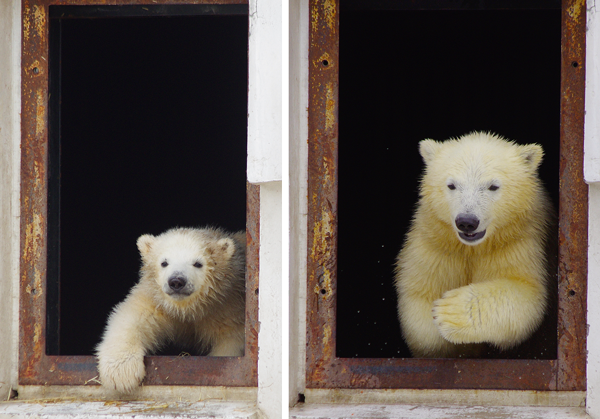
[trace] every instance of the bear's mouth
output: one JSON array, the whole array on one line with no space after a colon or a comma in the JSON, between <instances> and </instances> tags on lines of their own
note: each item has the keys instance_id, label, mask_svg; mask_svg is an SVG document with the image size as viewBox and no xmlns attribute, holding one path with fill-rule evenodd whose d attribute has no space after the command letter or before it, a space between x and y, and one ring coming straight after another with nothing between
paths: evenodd
<instances>
[{"instance_id":1,"label":"bear's mouth","mask_svg":"<svg viewBox=\"0 0 600 419\"><path fill-rule=\"evenodd\" d=\"M166 294L172 297L177 299L181 299L189 296L193 293L193 289L187 289L183 290L180 290L176 291L172 290L165 291Z\"/></svg>"},{"instance_id":2,"label":"bear's mouth","mask_svg":"<svg viewBox=\"0 0 600 419\"><path fill-rule=\"evenodd\" d=\"M486 230L482 230L484 231L473 233L468 233L460 232L458 233L461 239L462 239L468 242L473 242L477 241L481 239L485 236L486 232Z\"/></svg>"}]
</instances>

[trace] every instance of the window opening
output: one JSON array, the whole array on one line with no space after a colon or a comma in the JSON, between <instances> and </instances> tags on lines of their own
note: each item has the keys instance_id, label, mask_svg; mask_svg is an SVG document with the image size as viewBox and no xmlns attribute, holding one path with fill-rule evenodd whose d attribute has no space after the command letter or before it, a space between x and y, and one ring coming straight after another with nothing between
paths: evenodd
<instances>
[{"instance_id":1,"label":"window opening","mask_svg":"<svg viewBox=\"0 0 600 419\"><path fill-rule=\"evenodd\" d=\"M81 384L97 375L93 354L111 310L138 280L140 261L135 242L142 233L158 234L172 227L215 225L233 231L246 229L248 241L247 262L246 354L241 358L175 357L183 347L146 358L147 374L146 384L256 385L255 329L257 313L258 189L246 183L248 4L243 0L229 4L88 6L76 5L49 5L44 0L24 6L23 99L23 228L22 318L20 384Z\"/></svg>"},{"instance_id":2,"label":"window opening","mask_svg":"<svg viewBox=\"0 0 600 419\"><path fill-rule=\"evenodd\" d=\"M338 288L337 301L337 355L341 357L378 358L403 358L411 356L399 333L393 270L418 198L418 180L423 167L417 144L421 139L431 138L439 141L477 131L490 131L521 143L540 143L545 153L541 171L542 179L558 209L558 175L560 128L560 2L545 2L544 9L464 10L402 10L395 2L397 10L373 9L371 2L340 3L339 196ZM555 318L548 326L547 335L532 338L537 344L530 350L520 349L499 354L492 350L490 356L556 359L556 322Z\"/></svg>"},{"instance_id":3,"label":"window opening","mask_svg":"<svg viewBox=\"0 0 600 419\"><path fill-rule=\"evenodd\" d=\"M583 132L583 103L585 43L585 7L570 0L518 2L512 1L457 2L447 1L415 2L349 0L325 5L312 0L309 51L309 161L307 388L380 388L585 390L585 332L587 256L587 189L582 176ZM421 160L415 144L428 136L439 140L460 136L477 129L497 131L502 136L525 143L536 142L543 144L546 154L541 176L558 206L558 317L539 353L504 359L412 359L401 342L395 307L396 296L392 284L394 259L399 251L416 202ZM479 43L451 27L440 16L455 23L476 12L482 21L468 23L472 32L486 38ZM508 109L500 109L486 103L472 105L469 100L485 98L496 94ZM486 30L498 25L493 18L512 23L501 39ZM437 47L440 54L465 72L446 67L428 53ZM377 340L377 345L368 345L370 337L378 333L398 336L396 341ZM350 306L370 297L370 312L357 317L359 308ZM409 195L395 215L397 189ZM481 76L492 64L496 84ZM389 277L387 291L378 294L382 275ZM384 25L400 14L408 16L401 24ZM375 315L384 315L390 320L379 329ZM496 62L486 53L490 45L497 49ZM427 94L436 94L436 88L444 93L427 102ZM384 263L386 257L389 265L378 271L372 265ZM391 308L385 308L384 297L392 299ZM432 80L419 81L420 74L427 74ZM363 247L380 246L370 254ZM436 65L447 71L436 75ZM365 326L359 331L354 326L362 321ZM352 28L360 27L360 33L352 34ZM382 240L388 233L393 242ZM543 62L548 68L535 68ZM393 175L385 171L390 164ZM357 255L353 247L365 252Z\"/></svg>"},{"instance_id":4,"label":"window opening","mask_svg":"<svg viewBox=\"0 0 600 419\"><path fill-rule=\"evenodd\" d=\"M60 284L58 311L49 314L49 321L58 314L58 339L48 339L48 353L56 355L92 355L111 308L123 299L137 279L140 262L135 242L140 235L147 233L158 234L174 226L195 226L213 224L234 231L245 229L245 185L247 94L247 15L154 16L150 17L61 18L63 7L50 7L50 27L51 96L56 96L56 112L50 123L50 172L53 176L51 215L59 227L58 236L49 235L49 242L58 243L48 261L60 260L56 278L49 277L49 283ZM129 15L141 8L129 6Z\"/></svg>"}]
</instances>

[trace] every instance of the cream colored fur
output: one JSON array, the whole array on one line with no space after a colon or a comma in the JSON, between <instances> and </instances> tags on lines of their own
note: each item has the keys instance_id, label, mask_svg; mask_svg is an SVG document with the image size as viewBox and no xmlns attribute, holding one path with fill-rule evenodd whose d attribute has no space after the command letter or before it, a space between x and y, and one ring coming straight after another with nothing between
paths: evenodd
<instances>
[{"instance_id":1,"label":"cream colored fur","mask_svg":"<svg viewBox=\"0 0 600 419\"><path fill-rule=\"evenodd\" d=\"M110 316L101 343L97 346L98 368L103 386L121 393L130 393L140 385L145 375L143 357L171 341L195 347L199 350L209 350L209 356L242 356L244 352L245 334L244 330L245 312L245 232L232 234L213 228L198 229L176 228L157 236L143 235L137 241L142 260L139 283L134 286L125 300L117 305ZM183 293L173 293L169 286L169 277L185 277L187 283Z\"/></svg>"},{"instance_id":2,"label":"cream colored fur","mask_svg":"<svg viewBox=\"0 0 600 419\"><path fill-rule=\"evenodd\" d=\"M537 176L537 170L544 154L540 145L520 146L494 135L476 132L454 140L439 142L425 140L420 143L420 151L426 166L420 187L420 197L411 227L397 261L396 284L398 295L398 312L404 338L414 357L441 357L478 356L485 341L503 350L512 347L527 339L539 326L546 310L548 277L545 249L552 220L552 206ZM475 214L481 221L476 233L486 232L482 239L469 242L460 237L455 221L457 214Z\"/></svg>"}]
</instances>

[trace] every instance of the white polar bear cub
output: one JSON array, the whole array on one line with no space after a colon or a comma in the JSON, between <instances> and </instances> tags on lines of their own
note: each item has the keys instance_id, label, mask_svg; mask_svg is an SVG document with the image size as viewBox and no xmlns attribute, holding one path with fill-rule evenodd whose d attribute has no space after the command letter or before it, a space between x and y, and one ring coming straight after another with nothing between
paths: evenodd
<instances>
[{"instance_id":1,"label":"white polar bear cub","mask_svg":"<svg viewBox=\"0 0 600 419\"><path fill-rule=\"evenodd\" d=\"M553 224L553 207L536 173L544 154L540 145L518 145L491 134L476 132L457 139L440 142L425 140L420 143L420 153L425 163L425 170L420 186L420 196L412 224L397 260L396 273L396 286L398 294L398 312L404 338L414 357L444 357L477 356L483 348L483 343L489 343L501 349L508 349L527 339L539 326L546 312L550 277L546 252Z\"/></svg>"},{"instance_id":2,"label":"white polar bear cub","mask_svg":"<svg viewBox=\"0 0 600 419\"><path fill-rule=\"evenodd\" d=\"M139 386L145 376L143 357L170 342L176 342L202 350L209 350L208 356L240 356L244 354L245 330L245 232L228 233L220 229L210 228L199 229L185 228L174 228L157 236L143 235L136 241L142 260L139 282L133 287L125 300L116 306L110 316L101 343L97 346L98 368L103 386L121 393L129 393Z\"/></svg>"}]
</instances>

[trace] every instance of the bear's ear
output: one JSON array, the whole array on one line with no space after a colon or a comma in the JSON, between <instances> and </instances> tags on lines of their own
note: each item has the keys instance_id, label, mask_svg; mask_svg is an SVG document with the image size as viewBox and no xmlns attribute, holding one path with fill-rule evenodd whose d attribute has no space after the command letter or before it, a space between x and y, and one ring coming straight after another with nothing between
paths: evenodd
<instances>
[{"instance_id":1,"label":"bear's ear","mask_svg":"<svg viewBox=\"0 0 600 419\"><path fill-rule=\"evenodd\" d=\"M147 255L150 250L155 240L155 237L149 234L145 234L145 235L140 236L137 241L137 246L142 256Z\"/></svg>"},{"instance_id":2,"label":"bear's ear","mask_svg":"<svg viewBox=\"0 0 600 419\"><path fill-rule=\"evenodd\" d=\"M526 165L532 170L536 170L540 164L542 160L544 154L543 150L541 146L537 144L529 144L527 145L520 146L520 155L523 159Z\"/></svg>"},{"instance_id":3,"label":"bear's ear","mask_svg":"<svg viewBox=\"0 0 600 419\"><path fill-rule=\"evenodd\" d=\"M427 165L432 161L440 147L441 143L431 139L426 139L419 142L419 151L426 165Z\"/></svg>"},{"instance_id":4,"label":"bear's ear","mask_svg":"<svg viewBox=\"0 0 600 419\"><path fill-rule=\"evenodd\" d=\"M209 252L219 259L222 258L225 260L229 260L232 256L235 250L235 245L234 241L230 238L222 238L217 241L209 250Z\"/></svg>"}]
</instances>

